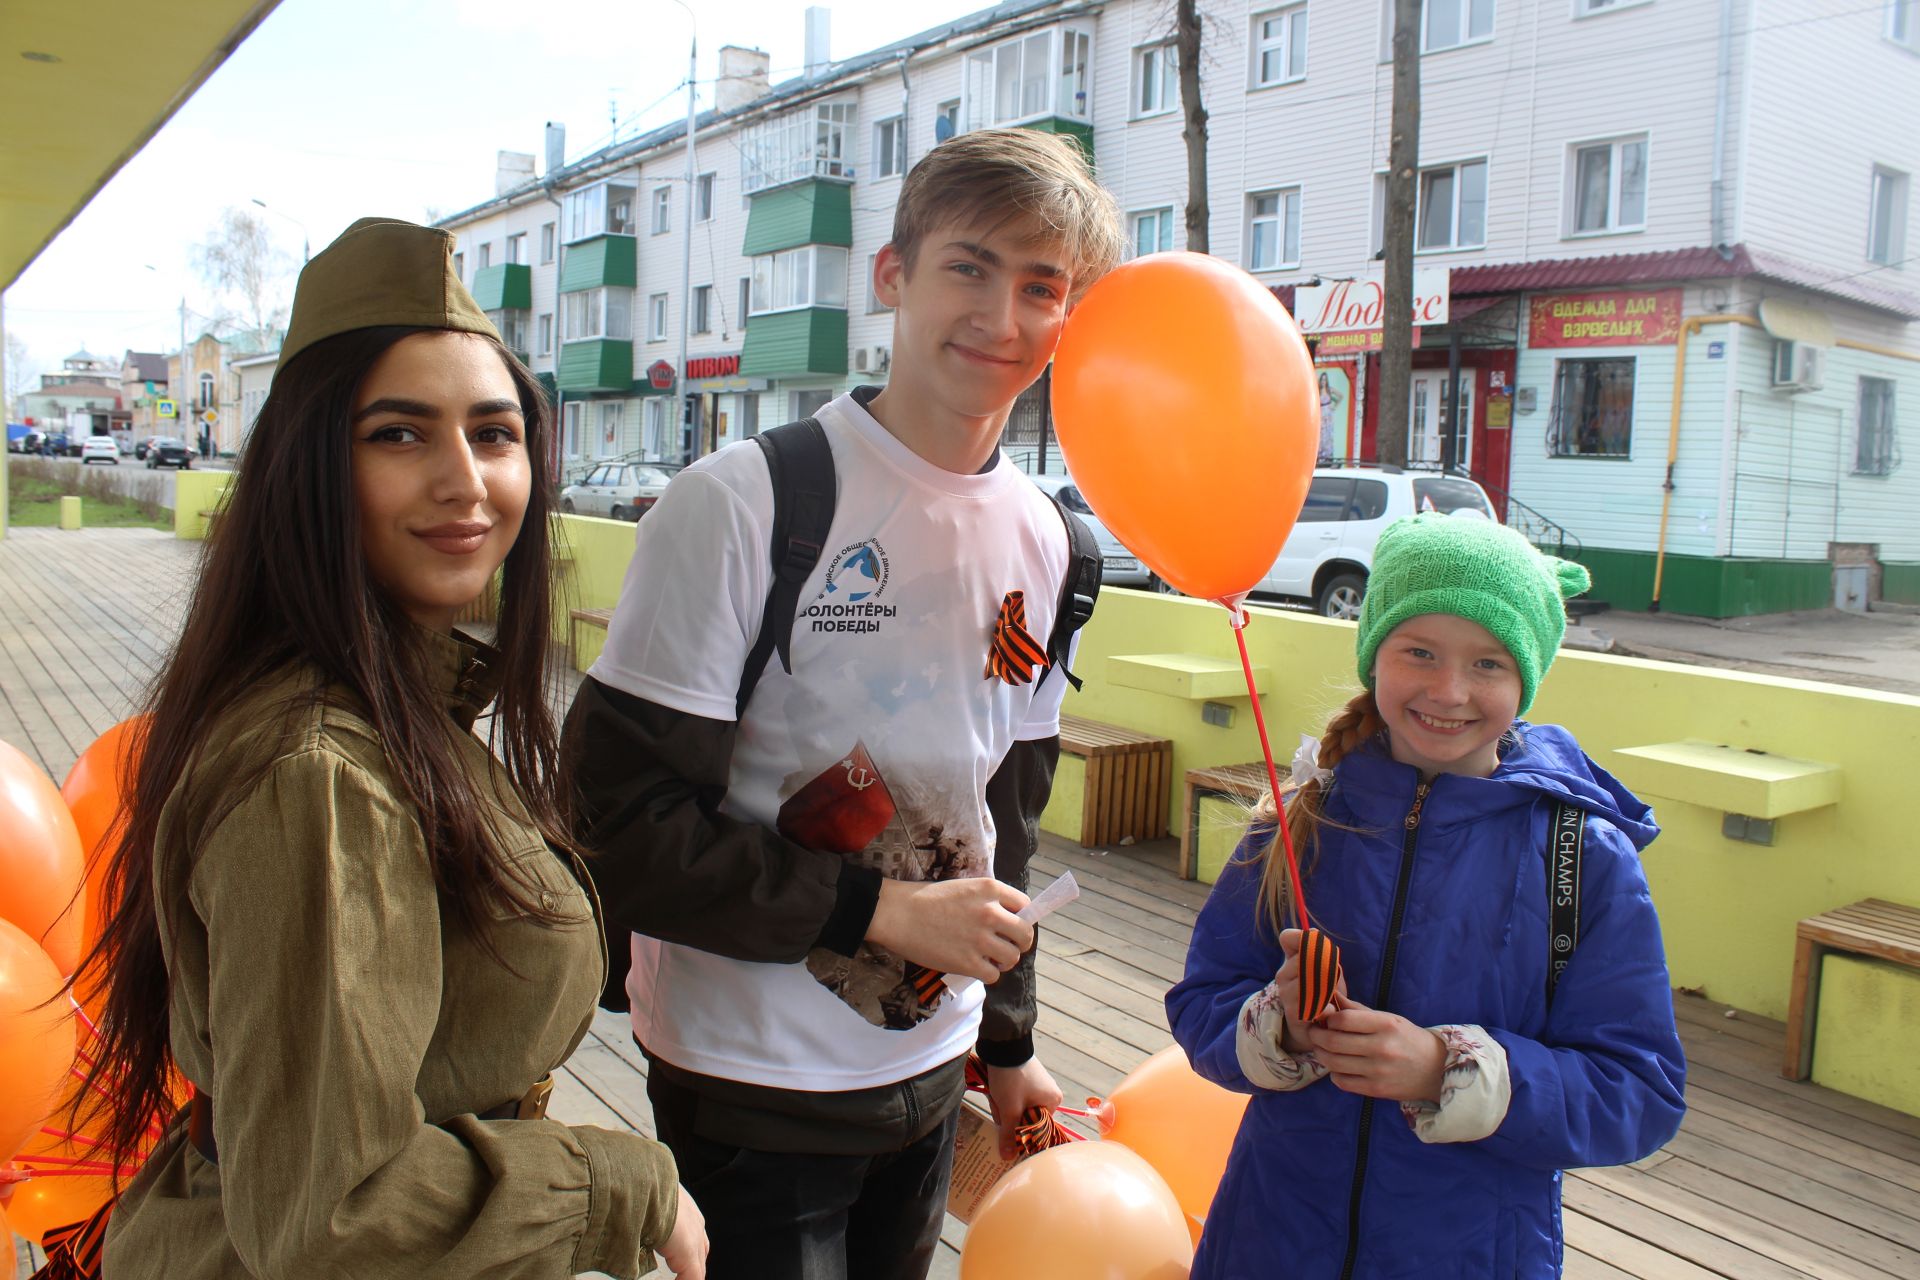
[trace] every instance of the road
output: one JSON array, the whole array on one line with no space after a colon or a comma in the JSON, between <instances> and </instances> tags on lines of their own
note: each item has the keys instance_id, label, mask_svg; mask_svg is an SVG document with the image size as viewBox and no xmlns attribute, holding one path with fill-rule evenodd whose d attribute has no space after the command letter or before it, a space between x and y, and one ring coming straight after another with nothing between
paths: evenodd
<instances>
[{"instance_id":1,"label":"road","mask_svg":"<svg viewBox=\"0 0 1920 1280\"><path fill-rule=\"evenodd\" d=\"M84 471L111 478L116 491L129 496L151 497L153 484L160 486L160 494L156 499L162 506L171 509L175 506L175 471L170 468L148 469L144 462L129 457L122 458L118 464L83 463L77 459L65 458L48 459L32 458L34 462L45 462L65 473L76 475ZM203 460L195 458L194 469L228 470L232 469L232 459ZM19 461L22 455L13 455L8 461Z\"/></svg>"}]
</instances>

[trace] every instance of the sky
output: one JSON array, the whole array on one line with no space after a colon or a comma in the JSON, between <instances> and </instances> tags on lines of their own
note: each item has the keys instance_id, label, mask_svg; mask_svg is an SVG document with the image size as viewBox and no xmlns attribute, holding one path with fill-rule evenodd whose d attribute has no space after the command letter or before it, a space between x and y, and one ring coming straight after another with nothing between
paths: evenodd
<instances>
[{"instance_id":1,"label":"sky","mask_svg":"<svg viewBox=\"0 0 1920 1280\"><path fill-rule=\"evenodd\" d=\"M316 253L359 216L380 215L423 221L491 198L498 150L533 152L543 173L545 122L565 123L569 163L612 141L614 119L623 138L684 117L690 15L674 0L283 0L277 9L23 274L5 296L5 328L26 342L30 373L48 372L81 347L116 360L126 350L177 351L183 299L193 333L221 302L194 271L194 250L230 206L258 214L257 199L274 211L265 218L286 257L289 300L305 234ZM802 71L805 5L797 0L691 0L698 17L699 109L710 107L719 46L736 44L769 52L774 84ZM844 59L990 5L991 0L838 0L830 5L832 56Z\"/></svg>"}]
</instances>

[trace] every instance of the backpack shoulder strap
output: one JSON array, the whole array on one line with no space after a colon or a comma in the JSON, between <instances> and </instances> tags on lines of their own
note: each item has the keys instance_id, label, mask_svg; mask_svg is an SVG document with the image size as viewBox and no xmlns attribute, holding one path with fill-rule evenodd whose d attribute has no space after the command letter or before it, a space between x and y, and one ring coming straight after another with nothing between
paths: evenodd
<instances>
[{"instance_id":1,"label":"backpack shoulder strap","mask_svg":"<svg viewBox=\"0 0 1920 1280\"><path fill-rule=\"evenodd\" d=\"M791 635L802 588L819 561L830 528L836 504L837 482L830 444L818 419L810 417L752 436L766 456L774 499L770 548L773 576L756 641L746 658L736 699L736 719L743 714L772 654L778 651L783 669L791 673Z\"/></svg>"},{"instance_id":2,"label":"backpack shoulder strap","mask_svg":"<svg viewBox=\"0 0 1920 1280\"><path fill-rule=\"evenodd\" d=\"M1062 504L1056 495L1052 501L1066 528L1069 544L1069 558L1052 630L1046 645L1048 668L1058 668L1077 692L1083 683L1067 666L1073 635L1089 621L1094 611L1102 579L1103 561L1097 540L1088 526Z\"/></svg>"},{"instance_id":3,"label":"backpack shoulder strap","mask_svg":"<svg viewBox=\"0 0 1920 1280\"><path fill-rule=\"evenodd\" d=\"M1550 934L1547 979L1547 997L1550 1004L1561 975L1571 958L1578 941L1582 859L1586 813L1564 802L1555 806L1546 853Z\"/></svg>"}]
</instances>

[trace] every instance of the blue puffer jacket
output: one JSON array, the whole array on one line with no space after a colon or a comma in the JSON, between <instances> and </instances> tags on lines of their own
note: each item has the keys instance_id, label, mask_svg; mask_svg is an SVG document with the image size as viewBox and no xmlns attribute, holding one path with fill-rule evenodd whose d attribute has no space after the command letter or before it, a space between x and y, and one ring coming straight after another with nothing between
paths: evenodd
<instances>
[{"instance_id":1,"label":"blue puffer jacket","mask_svg":"<svg viewBox=\"0 0 1920 1280\"><path fill-rule=\"evenodd\" d=\"M1229 864L1197 920L1183 980L1166 997L1173 1032L1201 1076L1252 1095L1191 1273L1196 1280L1548 1277L1560 1274L1560 1169L1630 1162L1653 1153L1676 1133L1683 1113L1684 1065L1658 923L1637 853L1657 835L1650 809L1589 759L1563 728L1520 724L1519 738L1490 779L1440 775L1426 795L1416 828L1405 827L1420 778L1376 743L1341 760L1328 801L1329 824L1308 873L1307 900L1316 922L1337 940L1351 997L1422 1025L1479 1024L1505 1047L1512 1081L1511 1105L1494 1135L1473 1143L1423 1144L1392 1102L1369 1102L1322 1080L1294 1093L1259 1090L1243 1074L1236 1053L1237 1022L1244 1001L1272 980L1284 957L1272 932L1255 924L1260 864ZM1547 1006L1548 896L1545 853L1554 810L1563 799L1586 812L1578 946ZM1396 939L1392 930L1397 896L1403 911Z\"/></svg>"}]
</instances>

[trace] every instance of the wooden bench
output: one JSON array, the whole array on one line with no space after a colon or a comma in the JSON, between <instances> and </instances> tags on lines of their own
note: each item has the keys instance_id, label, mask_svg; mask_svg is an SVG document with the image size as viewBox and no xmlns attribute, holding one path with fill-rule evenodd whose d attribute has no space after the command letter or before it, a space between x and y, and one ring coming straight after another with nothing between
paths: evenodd
<instances>
[{"instance_id":1,"label":"wooden bench","mask_svg":"<svg viewBox=\"0 0 1920 1280\"><path fill-rule=\"evenodd\" d=\"M1172 741L1117 726L1070 715L1061 715L1061 753L1084 760L1085 776L1079 840L1083 847L1112 844L1130 836L1137 840L1159 839L1167 835L1167 813L1170 796Z\"/></svg>"},{"instance_id":2,"label":"wooden bench","mask_svg":"<svg viewBox=\"0 0 1920 1280\"><path fill-rule=\"evenodd\" d=\"M1257 761L1249 763L1196 768L1186 771L1180 835L1179 876L1183 879L1195 879L1199 834L1199 804L1206 797L1231 798L1252 805L1268 792L1270 784L1265 763Z\"/></svg>"},{"instance_id":3,"label":"wooden bench","mask_svg":"<svg viewBox=\"0 0 1920 1280\"><path fill-rule=\"evenodd\" d=\"M1920 909L1873 898L1799 921L1798 927L1782 1075L1791 1080L1806 1080L1811 1072L1822 956L1831 951L1844 952L1920 969Z\"/></svg>"},{"instance_id":4,"label":"wooden bench","mask_svg":"<svg viewBox=\"0 0 1920 1280\"><path fill-rule=\"evenodd\" d=\"M608 629L614 611L609 608L573 608L570 612L569 647L570 655L577 661L579 650L579 627L583 624L600 629L604 631Z\"/></svg>"}]
</instances>

